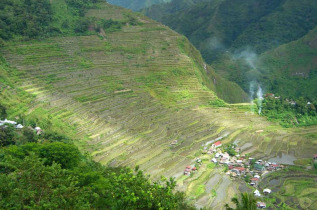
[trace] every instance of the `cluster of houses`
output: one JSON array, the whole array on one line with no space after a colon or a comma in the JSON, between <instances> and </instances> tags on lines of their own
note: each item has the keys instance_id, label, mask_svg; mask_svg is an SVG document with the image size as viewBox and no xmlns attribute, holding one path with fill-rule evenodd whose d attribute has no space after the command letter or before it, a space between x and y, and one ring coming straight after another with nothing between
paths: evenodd
<instances>
[{"instance_id":1,"label":"cluster of houses","mask_svg":"<svg viewBox=\"0 0 317 210\"><path fill-rule=\"evenodd\" d=\"M223 150L221 141L214 142L208 149L208 144L203 145L202 154L207 154L212 155L211 162L221 165L228 168L226 174L232 177L243 178L250 177L244 180L248 180L250 185L256 188L260 180L261 176L270 172L284 168L284 166L276 163L265 161L255 159L244 155L240 155L240 148L232 145L231 151L234 150L235 155L231 154L234 152L227 153L229 152L227 149ZM197 163L199 166L202 162L200 158L195 158L195 166L187 165L184 171L184 175L190 175L198 170ZM266 202L257 202L257 208L261 209L266 207ZM254 194L257 198L262 196L259 190L255 189ZM266 195L271 193L271 189L264 189L262 194ZM177 145L177 140L174 140L170 145ZM317 155L314 155L314 160L317 160Z\"/></svg>"},{"instance_id":2,"label":"cluster of houses","mask_svg":"<svg viewBox=\"0 0 317 210\"><path fill-rule=\"evenodd\" d=\"M272 93L267 93L265 96L265 98L280 99L280 96L276 96ZM290 104L290 105L295 106L296 105L296 101L288 99L286 99L284 100ZM308 101L307 104L307 105L311 105L312 103Z\"/></svg>"},{"instance_id":3,"label":"cluster of houses","mask_svg":"<svg viewBox=\"0 0 317 210\"><path fill-rule=\"evenodd\" d=\"M18 129L22 129L24 126L20 124L17 123L17 122L5 119L6 120L0 120L0 126L2 126L6 124L10 124L13 125Z\"/></svg>"},{"instance_id":4,"label":"cluster of houses","mask_svg":"<svg viewBox=\"0 0 317 210\"><path fill-rule=\"evenodd\" d=\"M224 166L228 168L226 174L232 177L237 177L244 178L248 176L251 178L245 180L248 180L250 185L256 188L260 180L261 176L270 172L283 168L285 166L275 163L261 160L257 160L253 158L249 158L244 155L240 155L240 148L233 145L231 149L235 151L236 155L229 155L228 152L224 152L221 141L216 141L218 142L213 143L209 149L205 144L201 154L208 154L213 155L210 162ZM257 205L258 209L266 208L266 202L258 202ZM271 193L271 189L264 189L262 194L266 195ZM255 190L254 194L257 198L262 196L259 190ZM184 173L190 173L187 167ZM313 158L317 160L317 154Z\"/></svg>"},{"instance_id":5,"label":"cluster of houses","mask_svg":"<svg viewBox=\"0 0 317 210\"><path fill-rule=\"evenodd\" d=\"M14 126L15 126L16 129L20 129L24 128L24 126L20 124L17 123L17 122L5 119L6 120L0 120L0 126L5 126L6 124L10 124ZM42 129L39 127L31 128L31 127L29 128L35 131L37 135L40 135L42 133Z\"/></svg>"},{"instance_id":6,"label":"cluster of houses","mask_svg":"<svg viewBox=\"0 0 317 210\"><path fill-rule=\"evenodd\" d=\"M230 175L232 177L246 177L248 174L251 178L250 181L250 185L256 187L260 179L261 175L262 175L271 171L278 170L284 166L278 164L260 160L256 160L253 158L248 158L244 155L240 155L240 148L236 147L233 148L237 155L230 156L227 152L223 152L223 150L219 147L222 147L222 142L218 141L213 143L209 149L205 148L202 152L204 154L214 154L214 156L211 160L211 162L222 165L228 167L228 170L226 174Z\"/></svg>"},{"instance_id":7,"label":"cluster of houses","mask_svg":"<svg viewBox=\"0 0 317 210\"><path fill-rule=\"evenodd\" d=\"M190 174L195 172L197 171L197 167L195 166L191 167L193 166L186 166L185 170L184 171L184 175L190 175ZM203 161L199 158L198 158L195 160L196 164L200 165L202 162Z\"/></svg>"}]
</instances>

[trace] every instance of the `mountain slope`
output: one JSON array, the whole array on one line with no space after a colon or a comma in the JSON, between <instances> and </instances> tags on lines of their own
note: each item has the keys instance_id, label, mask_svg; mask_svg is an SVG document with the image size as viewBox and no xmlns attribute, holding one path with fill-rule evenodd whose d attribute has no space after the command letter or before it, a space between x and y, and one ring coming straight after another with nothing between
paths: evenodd
<instances>
[{"instance_id":1,"label":"mountain slope","mask_svg":"<svg viewBox=\"0 0 317 210\"><path fill-rule=\"evenodd\" d=\"M145 14L151 16L150 10L155 8L157 13L161 15L160 21L188 37L191 42L200 50L205 60L213 66L220 75L238 84L247 92L249 92L251 82L256 81L264 86L265 90L282 94L287 97L297 97L302 96L314 99L316 90L314 83L315 80L314 71L311 71L311 75L306 74L306 79L297 78L301 81L296 83L293 76L286 76L293 73L289 73L284 71L283 75L281 68L274 64L285 62L285 58L279 56L265 62L258 66L254 65L259 61L258 55L275 48L283 44L287 44L301 38L317 25L317 5L316 1L306 0L301 2L292 0L278 1L224 1L209 1L194 5L173 15L168 12L168 8L163 5L159 6L153 6L145 10ZM288 59L290 68L305 68L309 65L311 70L315 69L314 58L314 50L310 48L300 40L297 45L289 48L290 52L283 52L287 54L293 54L299 50L301 58L305 56L310 59L303 61L305 59ZM289 91L287 87L293 87ZM179 3L177 0L172 2ZM309 36L313 39L313 35Z\"/></svg>"},{"instance_id":2,"label":"mountain slope","mask_svg":"<svg viewBox=\"0 0 317 210\"><path fill-rule=\"evenodd\" d=\"M0 50L9 67L5 72L16 72L15 86L33 95L34 100L32 109L46 110L48 118L61 120L73 127L77 139L76 143L82 151L88 151L95 160L105 165L116 166L136 166L157 178L163 175L168 177L172 176L176 178L178 189L185 191L200 205L206 205L216 209L221 209L239 189L239 183L232 182L219 168L211 169L206 166L210 163L209 157L205 157L200 171L192 177L182 176L186 165L194 164L195 157L200 157L203 144L221 139L223 143L234 142L239 145L244 153L250 153L255 157L263 158L274 157L280 153L291 153L298 158L309 158L316 151L316 126L289 130L283 129L279 125L268 122L264 118L253 113L254 106L247 104L226 104L218 98L215 92L225 91L241 99L243 93L240 89L217 76L209 66L205 65L198 51L183 37L166 27L139 14L133 13L122 8L103 3L88 11L86 16L106 20L112 19L114 26L123 23L121 28L109 28L100 30L98 34L91 30L91 34L72 36L61 36L23 42L13 41L7 43ZM209 189L196 196L195 188L209 184L220 196L215 199ZM10 118L16 117L15 113L11 113ZM176 139L177 145L170 145ZM6 90L0 93L6 94ZM6 100L4 96L0 100Z\"/></svg>"},{"instance_id":3,"label":"mountain slope","mask_svg":"<svg viewBox=\"0 0 317 210\"><path fill-rule=\"evenodd\" d=\"M258 66L263 76L263 81L267 83L267 87L269 91L288 97L296 96L294 97L306 96L313 100L317 100L317 90L316 86L317 82L317 27L316 27L301 39L300 39L281 46L277 48L264 53L259 56Z\"/></svg>"},{"instance_id":4,"label":"mountain slope","mask_svg":"<svg viewBox=\"0 0 317 210\"><path fill-rule=\"evenodd\" d=\"M217 53L222 53L228 49L238 49L247 45L253 49L258 53L260 53L284 43L295 40L303 36L316 25L317 21L316 15L314 15L317 11L317 5L316 1L309 0L301 1L288 0L284 1L271 1L267 0L263 1L244 0L234 1L225 0L223 1L211 1L194 5L188 9L175 14L170 14L166 12L167 8L162 7L161 12L164 16L161 21L175 30L185 35L202 53L207 62L211 62L217 58ZM151 8L145 10L145 14L151 17Z\"/></svg>"}]
</instances>

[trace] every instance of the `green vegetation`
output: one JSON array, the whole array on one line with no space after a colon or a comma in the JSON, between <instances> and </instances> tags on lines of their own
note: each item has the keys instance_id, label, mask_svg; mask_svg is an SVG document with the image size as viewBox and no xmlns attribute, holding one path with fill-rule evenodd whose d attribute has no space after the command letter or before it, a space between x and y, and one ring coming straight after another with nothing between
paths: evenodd
<instances>
[{"instance_id":1,"label":"green vegetation","mask_svg":"<svg viewBox=\"0 0 317 210\"><path fill-rule=\"evenodd\" d=\"M148 177L144 175L141 171L133 171L127 168L106 168L82 155L74 145L57 142L53 143L29 143L19 146L13 146L5 147L0 149L0 193L1 199L0 204L1 208L63 208L90 209L109 208L120 209L128 207L132 209L140 208L145 209L149 208L160 209L193 209L184 202L184 194L179 192L173 193L175 183L174 179L151 183Z\"/></svg>"},{"instance_id":2,"label":"green vegetation","mask_svg":"<svg viewBox=\"0 0 317 210\"><path fill-rule=\"evenodd\" d=\"M316 25L317 19L313 14L316 13L317 5L315 1L311 0L307 0L299 2L289 0L285 1L277 1L273 2L269 0L261 1L246 0L232 1L228 0L218 1L208 1L202 2L198 1L194 1L186 5L185 1L174 1L169 4L155 5L144 11L146 15L158 20L169 26L175 30L183 34L201 51L203 56L209 63L217 59L219 55L223 53L228 49L238 49L247 45L253 48L258 54L281 44L295 40L303 36ZM173 11L183 7L188 9L179 10L176 14Z\"/></svg>"},{"instance_id":3,"label":"green vegetation","mask_svg":"<svg viewBox=\"0 0 317 210\"><path fill-rule=\"evenodd\" d=\"M232 198L232 202L237 206L235 208L231 208L227 203L225 206L225 208L228 210L243 210L247 209L250 210L256 210L257 208L256 204L257 200L254 195L253 193L241 193L240 195L240 199L239 199L236 197Z\"/></svg>"},{"instance_id":4,"label":"green vegetation","mask_svg":"<svg viewBox=\"0 0 317 210\"><path fill-rule=\"evenodd\" d=\"M158 20L186 36L200 51L205 60L223 77L238 84L245 92L249 92L251 80L258 81L264 87L265 91L275 93L287 97L316 97L316 64L315 60L316 54L315 43L317 19L315 13L317 13L317 2L312 0L298 1L288 0L284 1L256 0L244 0L234 1L226 0L212 1L208 0L203 2L197 1L175 0L167 4L154 5L142 11L148 16Z\"/></svg>"},{"instance_id":5,"label":"green vegetation","mask_svg":"<svg viewBox=\"0 0 317 210\"><path fill-rule=\"evenodd\" d=\"M151 200L151 191L154 199L160 198L158 188L165 191L161 194L167 201L159 201L161 206L171 204L172 200L179 195L176 190L182 190L201 206L207 204L215 209L219 209L229 202L230 196L239 187L226 176L222 176L222 169L210 163L209 155L202 157L203 162L196 172L189 176L181 176L186 165L191 165L194 158L200 156L201 145L209 141L222 137L225 144L237 140L239 146L245 145L250 152L263 157L274 156L285 149L288 153L296 150L296 156L303 158L315 151L315 127L287 129L267 121L262 117L252 113L250 104L227 105L222 108L223 102L219 98L229 101L242 101L246 96L238 86L221 78L210 66L206 65L199 52L183 37L166 27L139 14L104 3L99 3L88 8L85 16L73 15L64 0L52 0L55 25L63 32L38 39L20 41L13 39L6 41L0 49L0 103L6 110L7 118L31 127L40 126L45 132L35 136L32 130L20 131L1 150L0 161L11 167L10 157L16 163L18 168L5 173L1 182L7 204L6 208L24 208L66 208L93 208L113 206L122 209L122 205L140 205L154 203L158 209L159 203ZM164 197L172 187L168 188L166 181L159 181L161 176L176 177L177 185L173 196ZM151 175L151 182L147 177L144 192L137 172L124 168L137 166L143 171ZM78 19L89 21L88 32L74 33L75 24ZM18 200L13 188L18 189L24 197ZM65 19L69 20L68 28L60 28ZM111 31L97 29L98 23ZM97 162L104 166L91 162L88 153ZM56 179L52 179L49 174L55 175L52 171L57 171ZM26 178L21 179L20 175L24 175L33 183L28 183ZM42 170L31 173L34 167ZM56 194L60 196L61 200L55 201ZM175 139L177 144L170 146ZM292 139L291 143L283 139ZM48 183L42 188L42 182ZM48 201L48 196L55 199ZM43 191L47 196L40 195ZM65 176L69 182L65 183ZM161 183L155 188L157 182Z\"/></svg>"},{"instance_id":6,"label":"green vegetation","mask_svg":"<svg viewBox=\"0 0 317 210\"><path fill-rule=\"evenodd\" d=\"M87 0L83 1L67 0L54 0L51 4L49 0L18 0L12 1L6 0L0 2L0 14L1 12L0 21L0 45L3 40L8 40L16 38L29 39L51 35L61 34L66 32L71 33L75 32L80 33L86 32L90 23L89 19L84 19L83 17L87 9L100 0Z\"/></svg>"},{"instance_id":7,"label":"green vegetation","mask_svg":"<svg viewBox=\"0 0 317 210\"><path fill-rule=\"evenodd\" d=\"M265 177L262 181L259 187L262 189L267 188L272 189L273 193L268 197L264 199L268 206L273 208L294 209L302 208L305 209L316 209L317 205L315 201L317 192L315 179L317 170L313 168L311 169L306 169L306 167L298 166L293 166L286 169L274 172Z\"/></svg>"},{"instance_id":8,"label":"green vegetation","mask_svg":"<svg viewBox=\"0 0 317 210\"><path fill-rule=\"evenodd\" d=\"M271 96L267 96L263 101L262 106L262 114L270 120L279 122L282 126L287 127L302 126L317 125L317 114L316 110L317 102L311 102L306 100L302 97L293 101L293 100L286 99L282 97L276 98Z\"/></svg>"}]
</instances>

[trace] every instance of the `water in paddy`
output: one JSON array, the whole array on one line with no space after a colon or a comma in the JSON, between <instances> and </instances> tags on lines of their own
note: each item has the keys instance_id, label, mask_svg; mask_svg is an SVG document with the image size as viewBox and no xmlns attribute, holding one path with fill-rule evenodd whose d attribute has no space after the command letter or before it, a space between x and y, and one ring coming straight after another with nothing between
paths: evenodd
<instances>
[{"instance_id":1,"label":"water in paddy","mask_svg":"<svg viewBox=\"0 0 317 210\"><path fill-rule=\"evenodd\" d=\"M272 162L274 162L280 164L294 165L294 162L297 158L292 154L287 154L280 152L279 152L277 157L272 158L267 161Z\"/></svg>"}]
</instances>

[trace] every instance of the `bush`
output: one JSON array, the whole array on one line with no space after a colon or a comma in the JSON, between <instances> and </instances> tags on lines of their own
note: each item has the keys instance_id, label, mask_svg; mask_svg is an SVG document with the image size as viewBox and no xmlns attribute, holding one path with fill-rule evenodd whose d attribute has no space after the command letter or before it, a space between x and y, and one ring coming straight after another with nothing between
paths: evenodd
<instances>
[{"instance_id":1,"label":"bush","mask_svg":"<svg viewBox=\"0 0 317 210\"><path fill-rule=\"evenodd\" d=\"M217 100L213 100L209 101L209 105L213 107L226 107L226 104L223 100L219 99L215 99Z\"/></svg>"},{"instance_id":2,"label":"bush","mask_svg":"<svg viewBox=\"0 0 317 210\"><path fill-rule=\"evenodd\" d=\"M88 28L91 23L88 19L82 18L78 20L75 26L74 31L77 33L82 33L87 32Z\"/></svg>"},{"instance_id":3,"label":"bush","mask_svg":"<svg viewBox=\"0 0 317 210\"><path fill-rule=\"evenodd\" d=\"M48 165L52 165L54 161L55 162L61 165L62 168L72 168L78 165L78 164L80 160L80 153L76 146L59 142L53 142L55 143L45 144L41 145L41 146L39 150L39 155L40 157L45 159L45 164Z\"/></svg>"}]
</instances>

